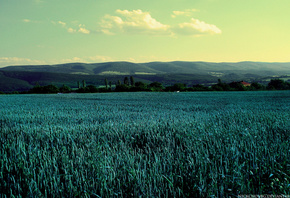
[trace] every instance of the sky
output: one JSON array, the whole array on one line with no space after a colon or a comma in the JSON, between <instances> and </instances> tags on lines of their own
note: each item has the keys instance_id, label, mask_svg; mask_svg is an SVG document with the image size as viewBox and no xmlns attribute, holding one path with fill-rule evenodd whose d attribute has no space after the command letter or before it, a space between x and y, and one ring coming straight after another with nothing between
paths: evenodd
<instances>
[{"instance_id":1,"label":"sky","mask_svg":"<svg viewBox=\"0 0 290 198\"><path fill-rule=\"evenodd\" d=\"M0 0L0 67L11 65L29 65L58 64L76 62L94 63L116 61L127 61L139 63L157 61L197 61L220 62L256 61L265 62L290 62L290 0L284 0L139 0Z\"/></svg>"}]
</instances>

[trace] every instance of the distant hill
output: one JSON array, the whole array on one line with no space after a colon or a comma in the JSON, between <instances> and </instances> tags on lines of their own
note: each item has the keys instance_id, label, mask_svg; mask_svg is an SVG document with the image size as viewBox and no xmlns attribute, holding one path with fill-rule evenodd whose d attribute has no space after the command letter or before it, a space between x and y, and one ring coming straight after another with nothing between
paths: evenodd
<instances>
[{"instance_id":1,"label":"distant hill","mask_svg":"<svg viewBox=\"0 0 290 198\"><path fill-rule=\"evenodd\" d=\"M77 81L86 80L87 84L92 84L98 86L103 85L105 77L114 83L119 80L123 81L124 76L134 76L136 81L141 81L149 83L157 80L165 85L171 85L178 82L185 83L189 86L196 84L202 84L209 85L217 82L219 78L226 82L242 80L251 82L254 81L262 82L275 77L282 77L287 79L290 75L290 63L276 63L254 62L222 63L200 62L191 62L175 61L173 62L157 62L141 63L121 62L91 63L72 63L53 65L21 66L11 66L0 68L0 91L12 91L16 90L21 91L31 89L37 82L41 85L54 84L60 86L64 84L68 85L72 87L77 87Z\"/></svg>"}]
</instances>

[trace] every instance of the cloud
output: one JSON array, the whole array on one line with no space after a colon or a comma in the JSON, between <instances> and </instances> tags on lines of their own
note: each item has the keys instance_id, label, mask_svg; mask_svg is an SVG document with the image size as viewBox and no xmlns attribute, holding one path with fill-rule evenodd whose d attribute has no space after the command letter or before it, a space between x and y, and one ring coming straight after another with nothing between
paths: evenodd
<instances>
[{"instance_id":1,"label":"cloud","mask_svg":"<svg viewBox=\"0 0 290 198\"><path fill-rule=\"evenodd\" d=\"M95 62L101 62L99 61L103 62L114 61L111 57L107 56L95 55L97 56L94 56L88 57L89 60Z\"/></svg>"},{"instance_id":2,"label":"cloud","mask_svg":"<svg viewBox=\"0 0 290 198\"><path fill-rule=\"evenodd\" d=\"M0 57L0 68L8 66L27 65L47 65L65 63L70 63L81 62L86 63L105 62L115 61L117 60L112 58L112 57L101 55L97 55L93 56L77 57L62 59L60 60L54 59L46 61L35 60L27 58L13 57Z\"/></svg>"},{"instance_id":3,"label":"cloud","mask_svg":"<svg viewBox=\"0 0 290 198\"><path fill-rule=\"evenodd\" d=\"M84 27L86 26L82 24L77 25L78 27L73 28L68 26L66 22L61 21L55 22L56 21L51 21L51 23L53 23L55 25L59 25L67 30L67 32L71 33L75 33L77 32L85 34L89 34L92 32Z\"/></svg>"},{"instance_id":4,"label":"cloud","mask_svg":"<svg viewBox=\"0 0 290 198\"><path fill-rule=\"evenodd\" d=\"M30 21L32 20L27 19L23 19L22 21L26 23L32 22Z\"/></svg>"},{"instance_id":5,"label":"cloud","mask_svg":"<svg viewBox=\"0 0 290 198\"><path fill-rule=\"evenodd\" d=\"M69 58L60 60L61 61L56 61L56 60L53 62L69 63L73 63L78 62L87 63L104 62L115 61L114 59L108 56L96 55L94 56L92 56L78 57Z\"/></svg>"},{"instance_id":6,"label":"cloud","mask_svg":"<svg viewBox=\"0 0 290 198\"><path fill-rule=\"evenodd\" d=\"M173 25L164 24L153 18L149 12L144 12L140 9L131 11L127 10L121 10L119 9L115 11L116 15L110 15L108 14L103 17L100 22L97 30L91 30L86 28L84 24L81 24L77 21L72 22L68 24L68 23L61 21L51 21L54 25L58 25L65 29L70 33L76 33L89 34L93 33L109 35L123 34L134 35L143 35L166 36L175 36L179 35L188 36L199 36L209 34L209 35L218 34L222 32L216 25L207 23L198 19L191 18L189 22L185 22ZM199 11L195 9L187 9L183 11L173 11L174 18L177 16L190 16L194 12ZM31 22L27 18L26 22Z\"/></svg>"},{"instance_id":7,"label":"cloud","mask_svg":"<svg viewBox=\"0 0 290 198\"><path fill-rule=\"evenodd\" d=\"M178 16L192 16L193 13L199 11L196 9L187 9L183 11L173 11L173 14L171 16L172 18L176 18Z\"/></svg>"},{"instance_id":8,"label":"cloud","mask_svg":"<svg viewBox=\"0 0 290 198\"><path fill-rule=\"evenodd\" d=\"M108 34L126 33L129 34L153 34L162 35L170 33L168 32L169 26L163 24L152 17L149 12L144 12L141 10L135 10L131 11L125 10L116 10L116 13L120 15L121 16L117 16L105 15L100 24L101 26L101 32Z\"/></svg>"},{"instance_id":9,"label":"cloud","mask_svg":"<svg viewBox=\"0 0 290 198\"><path fill-rule=\"evenodd\" d=\"M72 28L67 28L67 30L69 33L73 33L77 31L76 30Z\"/></svg>"},{"instance_id":10,"label":"cloud","mask_svg":"<svg viewBox=\"0 0 290 198\"><path fill-rule=\"evenodd\" d=\"M88 30L82 27L80 27L78 31L79 32L85 34L90 34L90 30Z\"/></svg>"},{"instance_id":11,"label":"cloud","mask_svg":"<svg viewBox=\"0 0 290 198\"><path fill-rule=\"evenodd\" d=\"M149 12L144 12L141 10L135 10L131 11L125 10L115 10L118 16L106 15L103 18L100 24L101 28L100 32L109 35L113 35L121 33L124 34L132 34L161 35L165 35L169 36L178 35L199 36L207 34L221 34L222 31L216 26L212 24L207 24L206 22L193 18L189 22L185 22L174 25L163 24L151 16ZM187 16L191 16L193 12L199 11L195 9L188 9L183 11L173 11L173 16L175 17L181 15Z\"/></svg>"},{"instance_id":12,"label":"cloud","mask_svg":"<svg viewBox=\"0 0 290 198\"><path fill-rule=\"evenodd\" d=\"M0 67L16 65L36 65L45 64L45 62L43 61L36 60L32 60L27 58L11 57L0 57Z\"/></svg>"},{"instance_id":13,"label":"cloud","mask_svg":"<svg viewBox=\"0 0 290 198\"><path fill-rule=\"evenodd\" d=\"M58 21L58 24L62 25L64 28L66 25L66 23L61 21Z\"/></svg>"},{"instance_id":14,"label":"cloud","mask_svg":"<svg viewBox=\"0 0 290 198\"><path fill-rule=\"evenodd\" d=\"M173 28L175 33L179 34L188 35L195 35L212 34L221 34L222 32L218 27L212 24L208 24L203 21L201 21L197 19L191 18L191 22L180 23L177 27Z\"/></svg>"},{"instance_id":15,"label":"cloud","mask_svg":"<svg viewBox=\"0 0 290 198\"><path fill-rule=\"evenodd\" d=\"M27 23L42 23L42 21L39 21L27 19L22 19L22 22Z\"/></svg>"}]
</instances>

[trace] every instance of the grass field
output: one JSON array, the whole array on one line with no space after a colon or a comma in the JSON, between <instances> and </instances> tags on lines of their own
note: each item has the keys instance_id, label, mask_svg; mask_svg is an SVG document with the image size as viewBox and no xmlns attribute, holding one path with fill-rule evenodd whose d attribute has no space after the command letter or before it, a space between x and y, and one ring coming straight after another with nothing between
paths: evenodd
<instances>
[{"instance_id":1,"label":"grass field","mask_svg":"<svg viewBox=\"0 0 290 198\"><path fill-rule=\"evenodd\" d=\"M264 92L203 92L181 93L123 93L36 95L0 95L0 197L168 197L225 197L249 194L268 194L285 195L290 193L290 91L268 91Z\"/></svg>"}]
</instances>

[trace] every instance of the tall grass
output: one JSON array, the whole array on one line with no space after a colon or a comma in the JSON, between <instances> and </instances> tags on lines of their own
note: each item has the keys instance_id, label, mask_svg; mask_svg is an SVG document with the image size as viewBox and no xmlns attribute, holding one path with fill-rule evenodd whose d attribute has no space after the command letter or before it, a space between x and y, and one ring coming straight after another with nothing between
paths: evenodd
<instances>
[{"instance_id":1,"label":"tall grass","mask_svg":"<svg viewBox=\"0 0 290 198\"><path fill-rule=\"evenodd\" d=\"M26 197L227 197L242 194L290 194L290 146L289 142L290 130L290 91L285 91L276 92L184 93L120 93L98 94L36 95L0 95L0 181L1 197L21 196Z\"/></svg>"}]
</instances>

